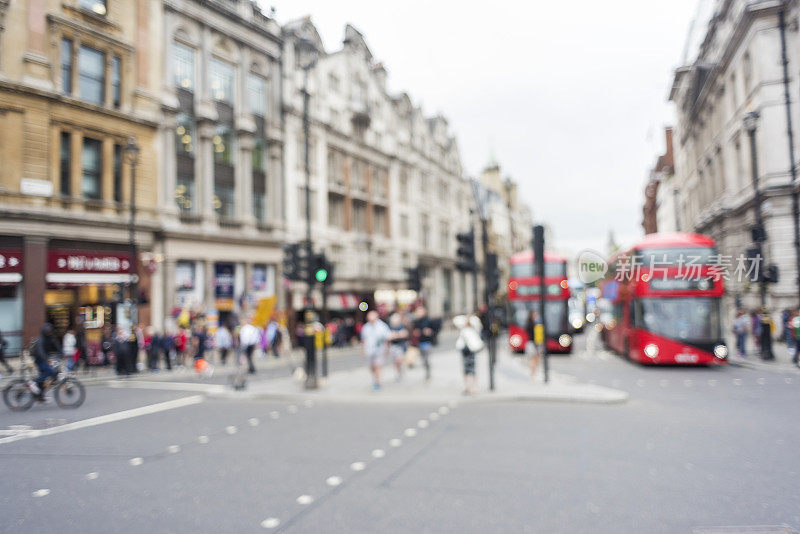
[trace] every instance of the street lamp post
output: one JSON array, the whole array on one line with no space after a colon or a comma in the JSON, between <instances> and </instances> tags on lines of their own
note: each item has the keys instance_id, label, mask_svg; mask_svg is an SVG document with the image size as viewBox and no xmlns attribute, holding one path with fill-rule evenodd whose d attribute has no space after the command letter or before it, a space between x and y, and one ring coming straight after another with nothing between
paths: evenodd
<instances>
[{"instance_id":1,"label":"street lamp post","mask_svg":"<svg viewBox=\"0 0 800 534\"><path fill-rule=\"evenodd\" d=\"M759 183L757 160L756 138L755 137L758 120L760 116L757 110L746 114L743 120L744 127L748 134L751 152L751 166L752 180L754 192L754 209L755 227L753 231L753 236L756 247L757 255L760 259L759 270L763 270L763 242L766 238L763 224L762 209L762 198ZM764 279L763 272L758 273L759 281L760 301L761 307L766 306L766 280Z\"/></svg>"},{"instance_id":2,"label":"street lamp post","mask_svg":"<svg viewBox=\"0 0 800 534\"><path fill-rule=\"evenodd\" d=\"M128 140L127 145L123 148L130 167L130 188L129 211L129 250L130 272L129 282L130 316L132 327L138 322L138 280L137 257L135 234L136 202L135 194L136 192L136 168L140 162L141 150L137 144L135 137L131 136Z\"/></svg>"},{"instance_id":3,"label":"street lamp post","mask_svg":"<svg viewBox=\"0 0 800 534\"><path fill-rule=\"evenodd\" d=\"M307 269L306 292L304 316L305 328L304 333L306 356L306 389L317 389L317 379L313 308L312 302L313 294L313 276L311 262L313 251L311 223L311 202L310 198L311 190L310 167L310 119L309 115L310 97L308 90L308 82L309 72L316 64L318 57L318 51L315 45L307 39L300 39L297 43L295 49L298 56L298 64L303 71L303 114L304 148L305 196L306 240L306 257Z\"/></svg>"}]
</instances>

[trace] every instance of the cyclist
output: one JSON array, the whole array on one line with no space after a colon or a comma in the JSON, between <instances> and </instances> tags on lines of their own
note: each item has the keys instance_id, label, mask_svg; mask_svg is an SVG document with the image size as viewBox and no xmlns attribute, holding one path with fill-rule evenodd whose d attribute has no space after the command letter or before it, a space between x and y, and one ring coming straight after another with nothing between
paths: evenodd
<instances>
[{"instance_id":1,"label":"cyclist","mask_svg":"<svg viewBox=\"0 0 800 534\"><path fill-rule=\"evenodd\" d=\"M48 355L51 353L61 354L61 348L54 334L53 324L45 323L42 328L40 337L36 339L31 351L34 361L39 373L36 382L38 389L38 400L44 400L44 382L49 378L55 377L57 373L48 362Z\"/></svg>"}]
</instances>

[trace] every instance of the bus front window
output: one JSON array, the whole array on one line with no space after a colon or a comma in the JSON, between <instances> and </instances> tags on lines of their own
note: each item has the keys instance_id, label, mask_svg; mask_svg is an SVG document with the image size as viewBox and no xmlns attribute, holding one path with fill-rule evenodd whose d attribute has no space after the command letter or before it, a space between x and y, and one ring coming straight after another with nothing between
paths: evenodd
<instances>
[{"instance_id":1,"label":"bus front window","mask_svg":"<svg viewBox=\"0 0 800 534\"><path fill-rule=\"evenodd\" d=\"M658 335L682 341L709 342L717 342L721 337L719 299L713 298L646 298L638 300L639 308L635 316L639 326Z\"/></svg>"}]
</instances>

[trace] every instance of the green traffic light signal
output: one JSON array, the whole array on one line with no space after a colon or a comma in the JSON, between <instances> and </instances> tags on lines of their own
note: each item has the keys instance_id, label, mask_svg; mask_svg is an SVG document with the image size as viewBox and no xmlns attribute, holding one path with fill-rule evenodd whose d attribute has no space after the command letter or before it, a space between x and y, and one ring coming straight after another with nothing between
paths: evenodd
<instances>
[{"instance_id":1,"label":"green traffic light signal","mask_svg":"<svg viewBox=\"0 0 800 534\"><path fill-rule=\"evenodd\" d=\"M323 282L327 279L328 275L328 271L325 269L317 269L315 273L315 279L319 282Z\"/></svg>"}]
</instances>

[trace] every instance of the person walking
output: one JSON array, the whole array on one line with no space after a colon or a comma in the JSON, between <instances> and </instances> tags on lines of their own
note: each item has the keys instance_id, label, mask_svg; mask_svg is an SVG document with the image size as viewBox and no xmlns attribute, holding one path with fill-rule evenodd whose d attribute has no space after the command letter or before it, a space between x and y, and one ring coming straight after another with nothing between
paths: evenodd
<instances>
[{"instance_id":1,"label":"person walking","mask_svg":"<svg viewBox=\"0 0 800 534\"><path fill-rule=\"evenodd\" d=\"M796 366L800 367L800 309L794 311L794 313L790 318L787 324L787 326L793 339L793 347L794 349L792 361Z\"/></svg>"},{"instance_id":2,"label":"person walking","mask_svg":"<svg viewBox=\"0 0 800 534\"><path fill-rule=\"evenodd\" d=\"M525 326L525 331L529 339L529 343L532 347L530 363L530 375L532 380L536 379L540 356L539 346L536 342L536 329L541 323L535 310L531 310L527 319Z\"/></svg>"},{"instance_id":3,"label":"person walking","mask_svg":"<svg viewBox=\"0 0 800 534\"><path fill-rule=\"evenodd\" d=\"M273 354L274 358L278 359L280 356L280 352L281 335L280 328L277 320L273 317L269 322L264 332L264 337L265 343L264 350L265 354L271 350Z\"/></svg>"},{"instance_id":4,"label":"person walking","mask_svg":"<svg viewBox=\"0 0 800 534\"><path fill-rule=\"evenodd\" d=\"M387 345L390 338L391 332L388 326L379 317L378 312L374 310L370 310L367 314L367 322L362 326L360 334L363 354L367 360L371 372L373 377L373 389L377 391L381 388L380 374L383 363L383 357L387 350Z\"/></svg>"},{"instance_id":5,"label":"person walking","mask_svg":"<svg viewBox=\"0 0 800 534\"><path fill-rule=\"evenodd\" d=\"M260 340L260 330L249 321L242 326L239 333L240 347L245 354L248 366L248 374L256 374L256 369L253 362L253 352Z\"/></svg>"},{"instance_id":6,"label":"person walking","mask_svg":"<svg viewBox=\"0 0 800 534\"><path fill-rule=\"evenodd\" d=\"M456 343L456 349L460 351L462 356L464 381L464 387L463 394L468 395L476 394L476 383L475 360L476 354L484 349L484 343L480 333L482 325L480 318L473 315L468 318L462 314L453 319L454 326L460 331Z\"/></svg>"},{"instance_id":7,"label":"person walking","mask_svg":"<svg viewBox=\"0 0 800 534\"><path fill-rule=\"evenodd\" d=\"M736 339L737 352L739 356L746 357L746 345L749 321L743 309L739 309L736 314L736 318L734 319L732 329Z\"/></svg>"},{"instance_id":8,"label":"person walking","mask_svg":"<svg viewBox=\"0 0 800 534\"><path fill-rule=\"evenodd\" d=\"M106 325L103 329L100 346L102 357L102 366L107 367L110 363L110 356L113 351L114 337L112 332L112 328L110 325Z\"/></svg>"},{"instance_id":9,"label":"person walking","mask_svg":"<svg viewBox=\"0 0 800 534\"><path fill-rule=\"evenodd\" d=\"M4 367L7 374L13 374L14 370L8 363L6 359L6 353L8 342L0 330L0 362ZM0 379L2 376L0 373Z\"/></svg>"},{"instance_id":10,"label":"person walking","mask_svg":"<svg viewBox=\"0 0 800 534\"><path fill-rule=\"evenodd\" d=\"M426 308L421 304L415 311L415 320L413 324L413 336L418 339L418 346L425 370L425 381L429 382L431 378L430 356L434 332L433 324L428 315Z\"/></svg>"},{"instance_id":11,"label":"person walking","mask_svg":"<svg viewBox=\"0 0 800 534\"><path fill-rule=\"evenodd\" d=\"M186 327L180 326L175 336L176 352L176 363L180 369L185 366L185 361L189 348L189 335Z\"/></svg>"},{"instance_id":12,"label":"person walking","mask_svg":"<svg viewBox=\"0 0 800 534\"><path fill-rule=\"evenodd\" d=\"M771 361L775 359L772 348L772 333L774 326L774 324L766 307L763 307L759 316L760 320L760 336L761 358L766 361Z\"/></svg>"},{"instance_id":13,"label":"person walking","mask_svg":"<svg viewBox=\"0 0 800 534\"><path fill-rule=\"evenodd\" d=\"M76 346L77 352L74 367L77 371L78 364L82 364L84 373L88 373L89 369L89 352L86 332L85 323L83 316L79 316L76 322L74 333L76 340Z\"/></svg>"},{"instance_id":14,"label":"person walking","mask_svg":"<svg viewBox=\"0 0 800 534\"><path fill-rule=\"evenodd\" d=\"M77 342L74 330L72 329L68 329L62 339L62 355L66 362L68 370L72 371L75 367L77 359Z\"/></svg>"},{"instance_id":15,"label":"person walking","mask_svg":"<svg viewBox=\"0 0 800 534\"><path fill-rule=\"evenodd\" d=\"M403 366L409 336L409 332L404 323L402 316L398 313L393 313L390 317L389 327L391 332L390 337L389 353L396 371L396 379L398 382L402 380Z\"/></svg>"},{"instance_id":16,"label":"person walking","mask_svg":"<svg viewBox=\"0 0 800 534\"><path fill-rule=\"evenodd\" d=\"M228 356L233 348L233 338L230 330L227 324L222 324L217 330L215 334L215 345L219 355L221 365L225 366L227 361Z\"/></svg>"}]
</instances>

